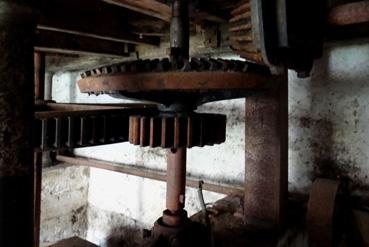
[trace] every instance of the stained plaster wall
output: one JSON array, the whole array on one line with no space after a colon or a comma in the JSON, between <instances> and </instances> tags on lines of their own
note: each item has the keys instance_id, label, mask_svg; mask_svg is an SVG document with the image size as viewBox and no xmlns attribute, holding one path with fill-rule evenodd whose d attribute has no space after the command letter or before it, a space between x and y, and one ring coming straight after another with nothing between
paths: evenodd
<instances>
[{"instance_id":1,"label":"stained plaster wall","mask_svg":"<svg viewBox=\"0 0 369 247\"><path fill-rule=\"evenodd\" d=\"M291 192L308 194L311 183L316 176L333 177L343 177L353 182L355 194L366 197L367 193L369 170L367 154L369 150L368 138L369 132L367 125L369 114L368 96L369 92L369 48L368 39L354 43L329 44L325 49L324 57L316 62L310 79L298 79L293 71L289 73L289 186ZM159 217L164 206L165 187L163 183L91 168L88 199L88 239L101 244L107 236L122 224L133 225L140 227L150 227L153 221ZM244 99L207 104L201 107L199 111L223 113L228 114L227 140L225 144L212 147L190 149L188 153L188 175L212 181L239 185L243 183L244 171L244 142L245 134L244 111ZM76 155L165 171L165 153L159 149L140 148L127 144L113 145L75 150ZM102 102L109 103L122 101L104 96L89 96L80 94L75 84L78 73L55 74L53 88L53 99L59 102ZM190 214L200 209L195 189L188 189L186 206ZM206 202L212 202L222 197L222 195L211 193L205 193Z\"/></svg>"},{"instance_id":2,"label":"stained plaster wall","mask_svg":"<svg viewBox=\"0 0 369 247\"><path fill-rule=\"evenodd\" d=\"M43 243L56 241L74 236L86 237L88 227L87 222L87 201L88 195L89 169L84 167L73 167L63 164L50 168L43 169L42 192L41 197L42 201L41 208L41 234L40 239Z\"/></svg>"}]
</instances>

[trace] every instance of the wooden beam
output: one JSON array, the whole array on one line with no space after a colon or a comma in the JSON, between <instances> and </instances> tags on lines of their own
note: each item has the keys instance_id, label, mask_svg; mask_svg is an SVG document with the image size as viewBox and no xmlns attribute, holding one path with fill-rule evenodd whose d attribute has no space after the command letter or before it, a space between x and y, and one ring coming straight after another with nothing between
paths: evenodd
<instances>
[{"instance_id":1,"label":"wooden beam","mask_svg":"<svg viewBox=\"0 0 369 247\"><path fill-rule=\"evenodd\" d=\"M147 17L135 14L123 8L117 8L117 7L103 2L99 0L81 0L77 1L65 0L50 0L45 2L41 9L41 13L38 22L38 29L76 34L84 36L120 42L136 44L140 44L159 45L161 40L157 37L149 37L132 32L140 32L140 30L136 28L132 28L129 21L134 18L146 20Z\"/></svg>"},{"instance_id":2,"label":"wooden beam","mask_svg":"<svg viewBox=\"0 0 369 247\"><path fill-rule=\"evenodd\" d=\"M94 30L94 32L88 31L82 31L77 28L69 27L71 28L65 27L61 27L50 25L38 25L37 28L38 30L42 30L59 32L68 34L72 34L91 38L104 40L124 43L137 44L145 44L158 45L160 41L157 37L142 37L138 34L130 33L131 34L119 33L111 34L107 29L105 33Z\"/></svg>"},{"instance_id":3,"label":"wooden beam","mask_svg":"<svg viewBox=\"0 0 369 247\"><path fill-rule=\"evenodd\" d=\"M117 5L121 7L127 8L134 11L163 20L163 21L170 22L171 18L171 10L170 6L167 5L154 0L139 0L141 1L133 0L102 0L105 2L111 4Z\"/></svg>"},{"instance_id":4,"label":"wooden beam","mask_svg":"<svg viewBox=\"0 0 369 247\"><path fill-rule=\"evenodd\" d=\"M41 217L41 203L42 181L42 152L34 152L34 220L34 247L39 247L40 245L40 237Z\"/></svg>"},{"instance_id":5,"label":"wooden beam","mask_svg":"<svg viewBox=\"0 0 369 247\"><path fill-rule=\"evenodd\" d=\"M129 56L134 49L134 45L109 40L99 39L92 37L83 36L72 33L65 33L56 31L42 30L38 30L36 34L35 50L38 51L54 53L70 54L85 55L102 55L114 57L125 57Z\"/></svg>"},{"instance_id":6,"label":"wooden beam","mask_svg":"<svg viewBox=\"0 0 369 247\"><path fill-rule=\"evenodd\" d=\"M103 0L104 2L108 3L127 8L134 11L150 16L157 18L169 23L172 15L172 11L170 6L160 2L153 0L143 0L139 1L135 0ZM190 13L190 17L196 22L205 20L217 23L224 23L227 21L222 18L218 16L202 11L195 11L197 12Z\"/></svg>"},{"instance_id":7,"label":"wooden beam","mask_svg":"<svg viewBox=\"0 0 369 247\"><path fill-rule=\"evenodd\" d=\"M255 95L246 98L246 153L245 176L245 206L244 211L246 224L252 227L261 228L265 230L279 230L283 225L285 220L286 206L288 194L288 91L287 78L278 85L278 89L271 90L261 95Z\"/></svg>"},{"instance_id":8,"label":"wooden beam","mask_svg":"<svg viewBox=\"0 0 369 247\"><path fill-rule=\"evenodd\" d=\"M131 166L103 161L96 160L77 157L73 157L60 155L57 155L56 159L60 162L64 162L71 165L92 167L130 175L159 181L166 182L166 174L158 171L152 170L145 168L136 168ZM238 196L243 196L243 188L238 186L228 185L215 184L210 182L204 182L202 187L204 190L227 195ZM199 184L199 180L189 177L191 178L187 178L186 185L188 187L194 188L198 188Z\"/></svg>"}]
</instances>

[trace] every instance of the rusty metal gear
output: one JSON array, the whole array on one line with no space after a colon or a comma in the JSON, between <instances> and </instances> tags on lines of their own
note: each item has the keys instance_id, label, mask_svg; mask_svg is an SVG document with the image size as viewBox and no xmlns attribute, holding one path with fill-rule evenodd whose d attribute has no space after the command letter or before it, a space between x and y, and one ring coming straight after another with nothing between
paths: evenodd
<instances>
[{"instance_id":1,"label":"rusty metal gear","mask_svg":"<svg viewBox=\"0 0 369 247\"><path fill-rule=\"evenodd\" d=\"M257 26L253 25L252 16L252 3L248 0L242 3L241 5L231 12L232 17L230 20L230 40L231 48L237 52L240 56L259 64L264 64L263 56L260 47L260 45L255 37L254 32L257 32Z\"/></svg>"},{"instance_id":2,"label":"rusty metal gear","mask_svg":"<svg viewBox=\"0 0 369 247\"><path fill-rule=\"evenodd\" d=\"M226 116L217 114L207 114L193 113L188 115L180 115L182 114L172 115L146 116L131 116L129 123L129 142L135 145L139 145L143 147L152 147L173 148L175 149L183 147L191 148L196 146L201 147L209 145L219 144L225 142L226 132Z\"/></svg>"},{"instance_id":3,"label":"rusty metal gear","mask_svg":"<svg viewBox=\"0 0 369 247\"><path fill-rule=\"evenodd\" d=\"M167 72L214 72L218 71L227 72L238 72L242 73L249 72L263 73L267 75L270 74L269 68L264 66L254 64L238 60L213 59L199 58L183 59L179 61L171 62L169 58L163 58L165 59L139 60L104 66L86 71L80 75L82 79L94 76L115 75L125 73L144 73Z\"/></svg>"},{"instance_id":4,"label":"rusty metal gear","mask_svg":"<svg viewBox=\"0 0 369 247\"><path fill-rule=\"evenodd\" d=\"M108 94L114 97L149 101L158 103L168 108L175 103L185 105L194 110L198 106L207 102L228 99L245 97L245 96L268 88L280 81L285 79L285 76L277 75L272 75L269 68L265 66L234 60L212 59L203 59L191 58L193 59L177 61L172 63L169 59L158 60L142 60L103 67L87 71L81 75L82 79L77 82L82 93L97 94Z\"/></svg>"}]
</instances>

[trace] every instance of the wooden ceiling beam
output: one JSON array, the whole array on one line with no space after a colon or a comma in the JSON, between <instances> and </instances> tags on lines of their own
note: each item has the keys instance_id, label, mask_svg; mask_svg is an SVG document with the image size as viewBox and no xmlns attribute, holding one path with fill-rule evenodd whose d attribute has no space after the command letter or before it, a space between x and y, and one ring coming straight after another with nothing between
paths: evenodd
<instances>
[{"instance_id":1,"label":"wooden ceiling beam","mask_svg":"<svg viewBox=\"0 0 369 247\"><path fill-rule=\"evenodd\" d=\"M153 17L157 18L169 23L171 19L172 12L170 6L155 0L139 0L141 1L133 0L101 0L107 3L115 5L122 7ZM205 20L217 23L222 23L227 22L223 18L203 11L195 11L194 13L190 13L190 17L196 21L194 22Z\"/></svg>"},{"instance_id":2,"label":"wooden ceiling beam","mask_svg":"<svg viewBox=\"0 0 369 247\"><path fill-rule=\"evenodd\" d=\"M77 55L94 55L114 57L125 57L129 56L131 52L135 50L133 45L125 43L99 39L68 33L46 30L38 30L36 33L35 47L35 51L39 51L43 52L52 53L68 54Z\"/></svg>"},{"instance_id":3,"label":"wooden ceiling beam","mask_svg":"<svg viewBox=\"0 0 369 247\"><path fill-rule=\"evenodd\" d=\"M119 42L135 44L140 44L159 45L161 40L157 37L151 37L134 33L140 31L131 27L130 20L136 15L130 11L105 3L99 0L81 0L77 1L67 0L48 0L42 5L41 12L38 23L38 28L44 30L56 31L96 38ZM138 19L147 19L148 17L136 14Z\"/></svg>"},{"instance_id":4,"label":"wooden ceiling beam","mask_svg":"<svg viewBox=\"0 0 369 247\"><path fill-rule=\"evenodd\" d=\"M170 22L171 18L171 10L170 6L154 0L139 0L141 1L133 0L103 0L104 2L122 7L150 16L160 19L166 22Z\"/></svg>"}]
</instances>

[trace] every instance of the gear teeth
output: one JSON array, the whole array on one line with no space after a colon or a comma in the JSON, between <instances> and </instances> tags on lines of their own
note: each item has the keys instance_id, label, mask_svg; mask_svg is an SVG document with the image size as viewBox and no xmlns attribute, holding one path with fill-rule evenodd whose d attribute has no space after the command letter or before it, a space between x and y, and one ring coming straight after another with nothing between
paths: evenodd
<instances>
[{"instance_id":1,"label":"gear teeth","mask_svg":"<svg viewBox=\"0 0 369 247\"><path fill-rule=\"evenodd\" d=\"M269 68L265 66L245 62L237 60L212 59L202 58L192 58L189 60L186 59L179 62L171 62L168 58L150 60L149 59L126 62L118 64L96 68L80 74L82 79L92 76L109 75L113 75L121 73L144 73L178 71L186 72L195 71L199 72L214 71L235 72L239 72L243 73L248 72L258 72L271 74Z\"/></svg>"},{"instance_id":2,"label":"gear teeth","mask_svg":"<svg viewBox=\"0 0 369 247\"><path fill-rule=\"evenodd\" d=\"M232 17L229 22L230 22L230 30L229 28L230 35L230 39L229 37L231 48L242 57L248 60L258 64L264 64L264 60L262 54L260 50L260 46L255 38L255 33L258 33L254 29L252 17L252 5L249 0L246 0L238 7L231 13Z\"/></svg>"},{"instance_id":3,"label":"gear teeth","mask_svg":"<svg viewBox=\"0 0 369 247\"><path fill-rule=\"evenodd\" d=\"M167 115L161 116L131 116L129 122L129 142L132 144L144 147L150 147L154 148L158 147L165 148L177 148L184 147L191 148L196 146L203 147L203 146L219 144L225 141L226 117L225 115L210 114L199 114L195 113L188 116L176 115L171 116Z\"/></svg>"}]
</instances>

